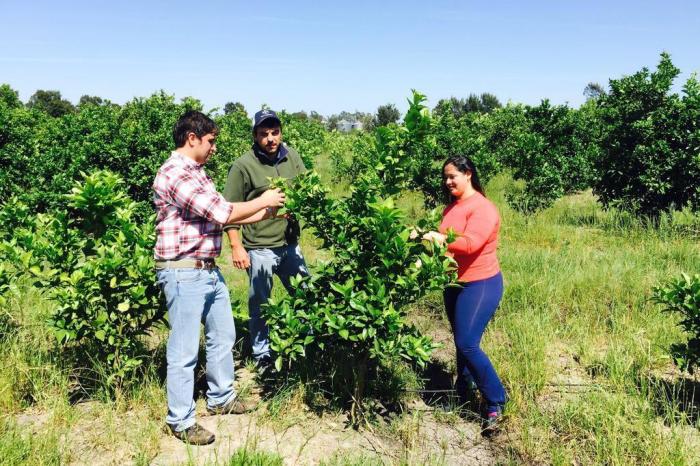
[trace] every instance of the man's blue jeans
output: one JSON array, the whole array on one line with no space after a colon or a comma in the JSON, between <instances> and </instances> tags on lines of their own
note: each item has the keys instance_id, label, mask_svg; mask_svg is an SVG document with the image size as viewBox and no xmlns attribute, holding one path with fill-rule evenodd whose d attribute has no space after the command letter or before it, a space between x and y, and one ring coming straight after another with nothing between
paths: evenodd
<instances>
[{"instance_id":1,"label":"man's blue jeans","mask_svg":"<svg viewBox=\"0 0 700 466\"><path fill-rule=\"evenodd\" d=\"M236 395L233 388L234 370L232 348L235 341L235 329L229 294L223 277L218 269L211 270L187 268L157 270L157 280L165 295L167 306L170 331L167 347L167 387L168 413L166 421L174 430L181 431L195 424L194 381L194 371L198 356L200 336L200 323L204 323L206 346L207 405L211 408L223 405Z\"/></svg>"},{"instance_id":2,"label":"man's blue jeans","mask_svg":"<svg viewBox=\"0 0 700 466\"><path fill-rule=\"evenodd\" d=\"M269 330L267 324L261 315L260 307L267 302L271 294L273 282L273 274L277 275L287 291L291 292L290 278L300 274L305 277L309 275L302 253L298 245L288 245L275 248L248 249L250 261L248 272L250 281L248 299L250 321L249 326L253 356L257 361L270 355L269 340Z\"/></svg>"}]
</instances>

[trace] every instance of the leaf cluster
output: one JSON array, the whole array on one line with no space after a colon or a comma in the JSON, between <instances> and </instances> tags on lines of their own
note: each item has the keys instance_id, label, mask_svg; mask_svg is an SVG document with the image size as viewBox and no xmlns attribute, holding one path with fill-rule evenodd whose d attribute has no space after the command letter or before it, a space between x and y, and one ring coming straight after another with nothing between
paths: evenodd
<instances>
[{"instance_id":1,"label":"leaf cluster","mask_svg":"<svg viewBox=\"0 0 700 466\"><path fill-rule=\"evenodd\" d=\"M654 288L652 299L656 302L664 306L665 311L677 314L680 318L679 324L688 336L687 342L672 345L671 351L677 364L682 368L693 372L700 364L700 275L691 276L687 274L682 275Z\"/></svg>"}]
</instances>

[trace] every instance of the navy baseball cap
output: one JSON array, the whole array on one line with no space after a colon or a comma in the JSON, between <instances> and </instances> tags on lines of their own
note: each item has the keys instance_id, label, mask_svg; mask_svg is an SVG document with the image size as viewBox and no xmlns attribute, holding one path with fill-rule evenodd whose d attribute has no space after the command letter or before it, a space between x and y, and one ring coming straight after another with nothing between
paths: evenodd
<instances>
[{"instance_id":1,"label":"navy baseball cap","mask_svg":"<svg viewBox=\"0 0 700 466\"><path fill-rule=\"evenodd\" d=\"M267 120L274 119L281 127L281 122L280 120L274 111L268 109L264 109L259 111L254 115L253 128L254 130L258 126L263 122Z\"/></svg>"}]
</instances>

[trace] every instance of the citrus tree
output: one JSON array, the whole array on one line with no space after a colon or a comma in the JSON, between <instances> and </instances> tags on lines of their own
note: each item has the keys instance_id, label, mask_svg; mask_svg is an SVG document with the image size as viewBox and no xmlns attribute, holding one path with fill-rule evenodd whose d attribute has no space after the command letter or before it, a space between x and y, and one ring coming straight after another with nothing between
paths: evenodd
<instances>
[{"instance_id":1,"label":"citrus tree","mask_svg":"<svg viewBox=\"0 0 700 466\"><path fill-rule=\"evenodd\" d=\"M350 402L353 422L360 421L369 366L387 357L395 356L420 365L426 363L434 346L430 339L421 335L406 319L406 306L429 292L443 287L454 278L450 270L451 259L444 256L444 249L436 245L423 245L411 225L395 203L394 196L411 183L417 166L412 153L405 151L426 135L430 122L429 114L418 109L411 124L402 129L395 126L380 128L381 138L375 151L358 174L345 197L333 198L313 171L298 178L285 188L287 196L286 209L312 230L332 256L331 260L320 265L311 277L297 277L293 283L294 292L268 302L264 312L269 325L271 346L277 354L276 365L293 369L304 360L313 360L318 377L329 380L342 391ZM418 221L417 230L434 228L435 218Z\"/></svg>"},{"instance_id":2,"label":"citrus tree","mask_svg":"<svg viewBox=\"0 0 700 466\"><path fill-rule=\"evenodd\" d=\"M81 366L87 365L107 377L105 381L109 389L118 386L140 366L146 354L143 350L143 339L157 323L163 321L165 312L158 288L153 279L153 249L155 238L152 220L143 224L135 219L137 204L127 196L124 182L117 176L107 171L99 171L84 177L67 196L67 209L39 215L25 205L9 202L0 213L0 218L15 227L11 235L5 236L0 244L0 254L4 268L2 275L22 276L41 289L54 304L48 323L60 345L76 354Z\"/></svg>"},{"instance_id":3,"label":"citrus tree","mask_svg":"<svg viewBox=\"0 0 700 466\"><path fill-rule=\"evenodd\" d=\"M689 206L694 210L700 209L700 156L700 82L692 75L683 86L682 96L671 92L671 88L680 71L673 64L668 54L664 52L654 73L645 68L633 75L610 81L610 92L598 99L603 130L602 152L599 164L599 174L594 190L604 205L614 205L635 212L657 216L661 211Z\"/></svg>"}]
</instances>

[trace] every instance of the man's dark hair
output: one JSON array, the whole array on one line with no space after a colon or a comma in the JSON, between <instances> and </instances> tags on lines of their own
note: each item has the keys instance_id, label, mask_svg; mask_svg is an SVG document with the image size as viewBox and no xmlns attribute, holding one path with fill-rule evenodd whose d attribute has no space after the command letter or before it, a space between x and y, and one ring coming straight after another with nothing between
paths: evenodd
<instances>
[{"instance_id":1,"label":"man's dark hair","mask_svg":"<svg viewBox=\"0 0 700 466\"><path fill-rule=\"evenodd\" d=\"M217 136L219 129L213 120L201 112L193 110L190 110L183 114L178 120L173 129L173 137L176 148L183 147L187 139L187 135L192 132L199 138L211 133Z\"/></svg>"}]
</instances>

